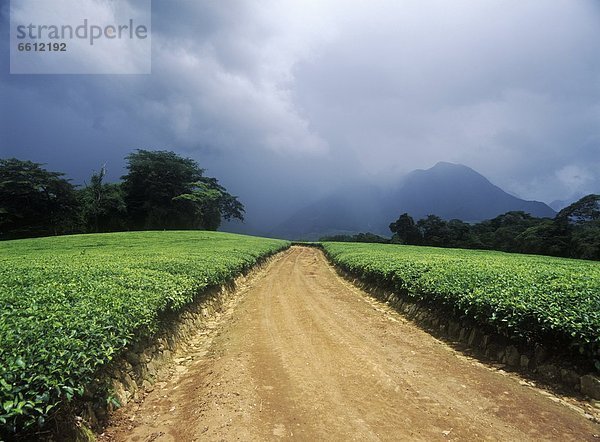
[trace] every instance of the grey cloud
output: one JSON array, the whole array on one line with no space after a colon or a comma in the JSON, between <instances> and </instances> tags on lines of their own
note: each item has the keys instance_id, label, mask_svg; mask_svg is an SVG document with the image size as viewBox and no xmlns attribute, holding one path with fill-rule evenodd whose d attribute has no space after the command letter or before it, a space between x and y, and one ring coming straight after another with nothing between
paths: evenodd
<instances>
[{"instance_id":1,"label":"grey cloud","mask_svg":"<svg viewBox=\"0 0 600 442\"><path fill-rule=\"evenodd\" d=\"M249 213L260 223L273 213L280 218L315 197L358 177L389 183L411 169L429 167L441 159L468 164L518 196L549 201L581 192L600 191L600 33L600 9L594 1L545 0L526 1L340 1L185 1L153 2L153 75L112 76L9 76L4 56L0 83L3 105L0 153L49 163L53 168L66 171L80 182L107 160L114 180L122 173L123 156L134 148L170 148L195 158L248 204ZM0 47L4 53L9 49L4 41Z\"/></svg>"},{"instance_id":2,"label":"grey cloud","mask_svg":"<svg viewBox=\"0 0 600 442\"><path fill-rule=\"evenodd\" d=\"M600 30L597 10L591 2L485 2L476 2L403 2L397 3L392 14L372 14L356 19L333 45L327 47L317 63L304 63L297 68L298 100L317 123L317 130L332 144L353 150L373 172L390 174L389 161L402 165L403 169L427 166L439 159L463 162L481 170L496 182L527 197L550 199L555 195L570 192L551 176L567 163L585 161L592 167L599 162L598 120ZM535 189L532 184L543 177L549 186Z\"/></svg>"}]
</instances>

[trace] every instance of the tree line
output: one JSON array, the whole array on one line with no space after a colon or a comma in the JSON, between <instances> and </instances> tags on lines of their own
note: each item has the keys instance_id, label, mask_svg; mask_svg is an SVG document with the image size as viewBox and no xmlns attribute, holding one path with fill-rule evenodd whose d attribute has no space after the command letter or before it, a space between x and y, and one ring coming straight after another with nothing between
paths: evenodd
<instances>
[{"instance_id":1,"label":"tree line","mask_svg":"<svg viewBox=\"0 0 600 442\"><path fill-rule=\"evenodd\" d=\"M338 235L322 237L321 241L331 241L385 243L503 251L515 253L525 253L594 260L600 260L600 195L590 194L560 211L554 219L534 217L522 211L513 211L500 215L493 219L471 224L455 219L447 221L433 214L416 221L407 213L402 214L398 219L390 224L389 228L393 235L391 239L370 233L362 233L354 235Z\"/></svg>"},{"instance_id":2,"label":"tree line","mask_svg":"<svg viewBox=\"0 0 600 442\"><path fill-rule=\"evenodd\" d=\"M244 207L237 197L233 196L215 179L204 175L205 171L192 159L182 157L171 151L152 151L139 149L125 157L127 172L118 183L105 183L106 170L103 166L99 172L93 174L85 186L75 186L61 172L47 171L42 164L14 158L0 160L0 239L9 239L77 233L93 233L132 230L197 229L216 230L223 220L244 219Z\"/></svg>"},{"instance_id":3,"label":"tree line","mask_svg":"<svg viewBox=\"0 0 600 442\"><path fill-rule=\"evenodd\" d=\"M560 211L554 219L534 217L522 211L507 212L493 219L474 224L469 224L457 219L446 221L434 214L415 222L409 214L405 213L389 226L392 233L391 243L477 249L485 249L509 252L539 254L553 256L600 260L600 195L590 194Z\"/></svg>"}]
</instances>

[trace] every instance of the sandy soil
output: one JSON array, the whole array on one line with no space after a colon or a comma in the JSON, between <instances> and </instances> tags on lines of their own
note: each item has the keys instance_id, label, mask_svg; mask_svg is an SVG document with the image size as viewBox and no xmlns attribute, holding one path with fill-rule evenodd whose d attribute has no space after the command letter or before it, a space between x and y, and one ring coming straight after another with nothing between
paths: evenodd
<instances>
[{"instance_id":1,"label":"sandy soil","mask_svg":"<svg viewBox=\"0 0 600 442\"><path fill-rule=\"evenodd\" d=\"M178 358L172 378L156 385L143 402L129 405L115 414L113 422L100 439L116 441L276 440L282 438L305 440L501 440L506 441L535 440L600 440L600 426L586 418L577 405L533 387L517 377L467 358L406 320L386 305L376 301L338 276L318 249L294 247L278 256L256 276L227 311L199 336L195 351Z\"/></svg>"}]
</instances>

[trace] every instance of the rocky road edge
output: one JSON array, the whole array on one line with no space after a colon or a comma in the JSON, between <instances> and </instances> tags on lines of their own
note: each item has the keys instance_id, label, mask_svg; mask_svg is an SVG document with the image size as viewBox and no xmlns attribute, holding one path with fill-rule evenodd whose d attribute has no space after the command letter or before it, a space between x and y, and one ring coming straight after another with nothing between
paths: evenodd
<instances>
[{"instance_id":1,"label":"rocky road edge","mask_svg":"<svg viewBox=\"0 0 600 442\"><path fill-rule=\"evenodd\" d=\"M328 257L324 249L318 244L303 244L321 249L339 276L376 299L385 303L431 334L453 344L456 348L469 356L473 356L481 360L498 364L498 368L514 371L542 386L561 394L577 395L589 402L589 412L585 416L599 423L598 414L600 410L600 376L569 361L569 354L552 351L552 343L528 343L514 341L483 326L472 321L456 318L446 312L411 298L405 293L397 293L373 283L366 282L341 267Z\"/></svg>"}]
</instances>

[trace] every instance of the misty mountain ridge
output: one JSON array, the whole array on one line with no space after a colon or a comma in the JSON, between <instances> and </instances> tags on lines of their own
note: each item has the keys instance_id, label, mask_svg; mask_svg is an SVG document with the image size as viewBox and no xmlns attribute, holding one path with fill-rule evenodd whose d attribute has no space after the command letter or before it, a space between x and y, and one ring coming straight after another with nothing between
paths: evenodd
<instances>
[{"instance_id":1,"label":"misty mountain ridge","mask_svg":"<svg viewBox=\"0 0 600 442\"><path fill-rule=\"evenodd\" d=\"M555 200L548 204L551 208L557 212L558 212L568 206L585 196L586 195L582 192L578 192L574 194L569 198L561 200Z\"/></svg>"},{"instance_id":2,"label":"misty mountain ridge","mask_svg":"<svg viewBox=\"0 0 600 442\"><path fill-rule=\"evenodd\" d=\"M536 201L526 201L510 194L493 184L485 177L467 166L445 162L439 162L430 169L413 171L405 176L390 190L384 191L371 184L358 183L340 189L329 196L319 200L299 210L284 222L268 232L269 236L294 239L315 240L324 235L349 234L368 232L389 236L390 232L388 226L403 213L408 213L416 220L433 214L447 220L458 219L468 222L478 222L495 217L509 211L523 211L537 217L554 217L556 212L544 203Z\"/></svg>"}]
</instances>

